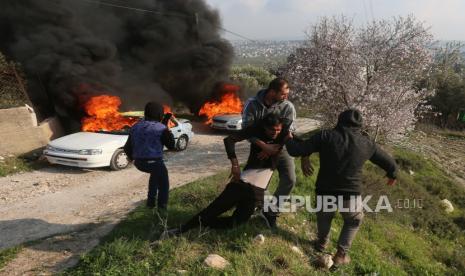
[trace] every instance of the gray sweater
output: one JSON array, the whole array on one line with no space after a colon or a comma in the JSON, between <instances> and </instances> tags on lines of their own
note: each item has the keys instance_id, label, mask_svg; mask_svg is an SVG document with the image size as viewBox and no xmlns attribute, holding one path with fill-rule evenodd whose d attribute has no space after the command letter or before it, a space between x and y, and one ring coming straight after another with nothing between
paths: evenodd
<instances>
[{"instance_id":1,"label":"gray sweater","mask_svg":"<svg viewBox=\"0 0 465 276\"><path fill-rule=\"evenodd\" d=\"M244 129L251 126L256 126L267 114L271 113L275 113L280 115L280 117L283 121L283 129L282 133L287 133L286 129L292 132L296 129L295 128L293 123L296 118L296 111L294 105L290 101L286 100L272 104L271 106L266 106L264 102L264 98L267 90L263 89L258 92L256 96L249 98L246 102L242 114L242 128ZM251 142L255 142L257 138L253 137L248 140Z\"/></svg>"}]
</instances>

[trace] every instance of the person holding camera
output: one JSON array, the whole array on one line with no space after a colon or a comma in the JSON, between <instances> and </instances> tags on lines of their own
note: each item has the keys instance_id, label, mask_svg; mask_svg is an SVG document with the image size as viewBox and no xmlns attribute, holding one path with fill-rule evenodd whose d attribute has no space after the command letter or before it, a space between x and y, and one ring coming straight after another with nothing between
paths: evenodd
<instances>
[{"instance_id":1,"label":"person holding camera","mask_svg":"<svg viewBox=\"0 0 465 276\"><path fill-rule=\"evenodd\" d=\"M169 190L169 182L168 171L164 163L163 156L163 152L164 146L171 150L175 148L175 142L174 137L167 125L172 115L171 113L164 114L163 107L160 103L154 102L150 102L146 104L144 112L144 119L132 126L129 132L129 136L124 148L124 150L130 160L134 160L134 164L138 170L145 172L150 174L146 206L153 209L157 198L157 207L162 210L166 210L168 202Z\"/></svg>"}]
</instances>

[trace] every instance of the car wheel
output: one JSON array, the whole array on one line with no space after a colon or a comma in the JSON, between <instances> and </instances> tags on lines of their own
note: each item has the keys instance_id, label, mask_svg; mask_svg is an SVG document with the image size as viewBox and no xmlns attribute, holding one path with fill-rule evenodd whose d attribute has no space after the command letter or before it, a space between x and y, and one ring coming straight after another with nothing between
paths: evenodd
<instances>
[{"instance_id":1,"label":"car wheel","mask_svg":"<svg viewBox=\"0 0 465 276\"><path fill-rule=\"evenodd\" d=\"M117 149L114 153L111 159L110 166L111 169L114 170L120 170L124 169L129 166L129 161L127 156L123 149Z\"/></svg>"},{"instance_id":2,"label":"car wheel","mask_svg":"<svg viewBox=\"0 0 465 276\"><path fill-rule=\"evenodd\" d=\"M188 142L188 137L185 135L183 135L179 137L176 144L176 149L179 151L185 150L187 148Z\"/></svg>"}]
</instances>

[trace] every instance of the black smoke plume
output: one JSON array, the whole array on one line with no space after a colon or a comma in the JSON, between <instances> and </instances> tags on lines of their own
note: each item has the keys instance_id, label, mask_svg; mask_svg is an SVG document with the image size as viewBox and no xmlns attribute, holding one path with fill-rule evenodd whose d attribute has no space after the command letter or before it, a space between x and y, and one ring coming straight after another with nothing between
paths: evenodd
<instances>
[{"instance_id":1,"label":"black smoke plume","mask_svg":"<svg viewBox=\"0 0 465 276\"><path fill-rule=\"evenodd\" d=\"M49 115L53 112L65 119L78 122L81 116L80 103L86 96L105 93L121 96L126 109L142 109L143 104L151 99L170 104L174 101L185 103L194 113L209 96L217 82L225 79L232 59L232 47L219 36L220 20L219 15L201 0L153 0L111 1L65 0L1 0L0 5L0 49L11 59L21 63L28 79L30 97L40 114ZM136 9L127 9L115 6L129 6Z\"/></svg>"}]
</instances>

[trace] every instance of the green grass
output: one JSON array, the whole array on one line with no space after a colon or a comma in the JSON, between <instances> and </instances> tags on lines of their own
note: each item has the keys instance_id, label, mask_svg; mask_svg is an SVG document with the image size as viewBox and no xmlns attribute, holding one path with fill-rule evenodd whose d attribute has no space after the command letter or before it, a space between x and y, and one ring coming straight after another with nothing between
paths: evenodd
<instances>
[{"instance_id":1,"label":"green grass","mask_svg":"<svg viewBox=\"0 0 465 276\"><path fill-rule=\"evenodd\" d=\"M4 177L4 176L12 174L21 172L30 171L34 169L34 165L32 162L20 157L12 156L10 157L4 157L4 159L0 161L0 177Z\"/></svg>"},{"instance_id":2,"label":"green grass","mask_svg":"<svg viewBox=\"0 0 465 276\"><path fill-rule=\"evenodd\" d=\"M133 212L106 237L98 247L82 257L79 264L64 273L71 275L176 275L178 270L187 270L190 275L324 275L331 272L315 268L312 263L317 255L311 247L310 242L316 235L315 215L302 210L295 213L281 215L279 222L280 228L275 231L267 230L260 218L252 218L250 222L231 230L221 231L198 229L179 237L175 237L161 241L157 240L164 228L164 220L154 211L139 207ZM392 205L400 199L422 199L423 209L416 208L406 209L395 208L393 213L367 214L351 250L352 263L333 272L338 275L368 274L385 275L462 275L465 270L464 204L465 192L434 164L413 153L396 148L395 155L401 167L399 182L394 188L386 186L383 172L371 165L365 166L363 183L365 192L372 195L388 194ZM181 224L205 206L223 190L228 172L223 173L197 181L171 191L167 221L169 228ZM299 160L296 160L298 182L292 194L313 196L315 176L304 178L300 170ZM219 271L208 268L203 264L204 257L213 252L224 257L232 264L225 271ZM343 223L339 214L333 222L332 244L329 250L334 253L338 234ZM444 197L452 201L457 210L448 215L439 208L438 201ZM265 244L258 246L253 243L253 238L260 233L265 235ZM297 245L306 255L300 256L289 249ZM276 174L272 181L272 187L277 186ZM313 164L317 164L317 157L312 157ZM407 170L412 170L416 173L412 177Z\"/></svg>"},{"instance_id":3,"label":"green grass","mask_svg":"<svg viewBox=\"0 0 465 276\"><path fill-rule=\"evenodd\" d=\"M0 270L5 267L6 264L10 261L15 258L17 254L21 251L21 246L16 246L18 247L15 247L7 249L0 251Z\"/></svg>"}]
</instances>

